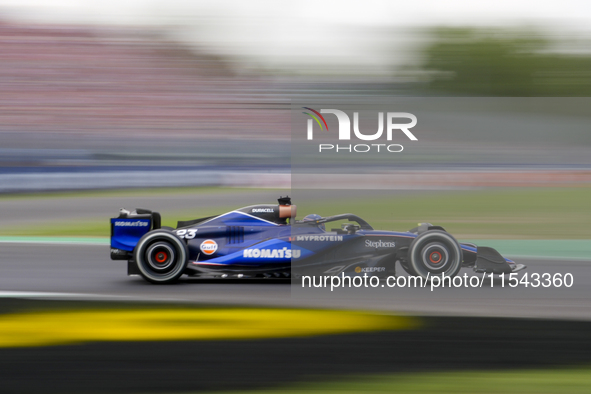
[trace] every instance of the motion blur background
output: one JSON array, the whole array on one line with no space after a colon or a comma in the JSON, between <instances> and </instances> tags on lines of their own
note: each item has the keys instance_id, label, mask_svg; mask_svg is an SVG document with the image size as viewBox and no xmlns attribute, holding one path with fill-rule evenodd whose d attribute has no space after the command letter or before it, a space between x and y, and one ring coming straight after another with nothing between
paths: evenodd
<instances>
[{"instance_id":1,"label":"motion blur background","mask_svg":"<svg viewBox=\"0 0 591 394\"><path fill-rule=\"evenodd\" d=\"M275 172L288 175L290 164L290 102L314 101L363 104L394 97L454 96L515 97L587 97L591 89L590 17L584 1L551 2L501 1L482 6L469 1L366 2L304 2L278 4L262 1L108 1L95 4L88 1L1 1L0 6L2 116L0 140L0 192L63 189L208 185L289 186L289 177L236 177L236 170L250 174ZM562 153L550 148L556 139L546 133L527 132L522 147L496 137L491 128L519 135L520 127L510 124L520 110L511 104L512 118L498 116L500 124L467 113L486 127L474 127L467 136L449 129L445 137L454 151L427 150L403 159L415 165L437 166L462 150L470 154L450 162L468 167L491 162L491 150L498 159L493 164L589 167L589 133L581 131L572 138L563 138ZM569 122L586 122L586 110L556 113L556 134L569 131ZM548 112L524 101L522 107L532 119ZM423 145L440 146L434 138L423 138Z\"/></svg>"},{"instance_id":2,"label":"motion blur background","mask_svg":"<svg viewBox=\"0 0 591 394\"><path fill-rule=\"evenodd\" d=\"M104 243L109 235L107 220L121 207L143 207L161 211L165 225L256 203L272 202L280 194L293 193L301 216L312 212L326 215L354 211L378 228L404 230L426 220L441 225L463 240L484 240L511 256L575 260L583 286L580 293L561 293L561 302L552 303L546 292L534 293L523 306L493 292L486 299L503 298L503 304L487 305L485 300L463 305L448 291L451 302L437 303L433 298L400 297L400 303L386 297L366 308L424 314L520 316L590 320L589 265L591 157L590 103L591 89L591 9L587 1L365 1L233 1L129 0L90 2L59 0L0 0L0 237L5 248L0 291L17 296L40 291L65 294L97 293L103 297L126 296L152 301L179 299L186 301L261 304L301 305L289 298L289 292L271 287L191 284L199 289L154 290L126 281L124 265L112 265L114 275L101 277L99 265L109 258L105 248L95 250L91 260L86 252L52 249L54 242ZM377 103L407 103L418 99L425 113L417 128L419 143L392 157L366 156L361 167L355 156L341 155L318 164L293 149L292 110L299 103L370 108ZM589 392L588 359L547 345L557 365L583 365L582 370L527 371L520 375L469 375L470 355L457 364L462 371L447 374L382 377L347 387L354 390L414 390L418 392L452 392L481 390L551 392ZM282 381L259 379L242 387L237 377L232 385L166 385L97 386L95 392L184 390L257 387ZM288 376L289 380L317 380L353 369L354 365L327 368L322 373L308 370ZM6 301L3 312L55 307L55 304L30 306ZM352 297L343 303L324 302L323 307L367 309ZM5 391L39 391L39 387L24 388L24 378L13 374L13 385ZM380 338L357 353L370 359L382 342ZM89 391L88 386L56 386L54 392ZM20 242L47 243L42 249L23 252ZM294 370L310 361L303 356L284 365ZM86 282L83 268L68 276L74 267L86 267L98 276ZM384 373L402 370L395 366L389 369L359 369L359 373ZM441 368L423 352L425 370ZM575 337L582 330L569 325L560 332ZM30 263L45 261L44 279ZM501 355L485 368L503 369ZM517 367L537 366L526 359L510 364ZM31 359L15 353L18 360L45 360L32 353ZM232 345L220 344L231 359ZM426 348L420 336L411 343ZM451 332L461 323L446 323ZM306 307L321 306L307 298ZM334 382L317 389L335 389ZM79 371L82 381L92 376ZM499 323L501 333L512 334Z\"/></svg>"}]
</instances>

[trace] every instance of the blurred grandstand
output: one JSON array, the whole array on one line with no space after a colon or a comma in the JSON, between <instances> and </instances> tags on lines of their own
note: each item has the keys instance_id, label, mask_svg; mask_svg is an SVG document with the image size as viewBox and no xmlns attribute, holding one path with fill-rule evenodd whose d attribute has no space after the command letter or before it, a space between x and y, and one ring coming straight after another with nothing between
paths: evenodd
<instances>
[{"instance_id":1,"label":"blurred grandstand","mask_svg":"<svg viewBox=\"0 0 591 394\"><path fill-rule=\"evenodd\" d=\"M3 23L0 27L0 88L3 92L0 131L0 175L4 177L4 191L62 188L109 187L126 186L124 170L144 173L157 167L162 173L146 175L146 183L134 177L137 186L183 185L183 176L172 182L170 177L183 170L195 176L195 184L212 183L211 176L203 179L199 175L204 166L216 168L251 165L255 170L262 164L258 159L263 153L266 160L284 172L290 151L283 142L289 138L289 122L283 120L287 117L286 100L275 93L270 83L254 78L238 78L220 58L162 39L157 33L125 28L18 25ZM81 182L87 175L94 174L95 182ZM262 139L270 150L256 149ZM51 184L42 181L52 176Z\"/></svg>"},{"instance_id":2,"label":"blurred grandstand","mask_svg":"<svg viewBox=\"0 0 591 394\"><path fill-rule=\"evenodd\" d=\"M497 67L499 56L475 53L477 61L451 62L449 56L455 52L483 50L482 38L494 49L506 48L511 64L527 66L519 57L528 55L517 51L508 38L490 39L472 32L475 41L464 42L448 31L434 30L431 45L423 48L424 64L388 76L366 75L289 75L244 67L239 62L214 55L200 47L171 41L163 31L138 27L80 26L0 23L0 86L2 90L0 120L0 192L100 188L217 185L290 187L290 174L327 164L316 162L292 149L290 104L302 102L368 106L410 96L505 95L494 90L473 91L466 73L476 81L490 80L491 69L499 82L513 76L502 72L516 67ZM354 162L356 173L364 165L368 172L459 170L497 171L501 178L507 170L549 170L589 170L586 101L562 102L560 109L552 102L497 102L493 105L469 99L446 106L427 99L420 102L429 113L421 114L421 143L391 161L391 157L374 157L366 163ZM345 157L332 158L324 172L350 172L351 161ZM435 76L431 83L425 83L425 75ZM533 70L522 69L519 75L526 75ZM430 182L422 182L419 188L429 187ZM512 90L510 96L519 96L519 91ZM456 183L465 185L464 176ZM523 106L524 113L514 111ZM564 59L556 54L551 59Z\"/></svg>"},{"instance_id":3,"label":"blurred grandstand","mask_svg":"<svg viewBox=\"0 0 591 394\"><path fill-rule=\"evenodd\" d=\"M257 186L289 186L290 146L290 127L289 98L339 92L391 91L393 85L367 79L343 84L343 79L323 81L266 77L236 73L236 65L229 65L220 57L168 40L160 33L139 28L44 25L0 23L0 84L2 109L0 127L0 192L36 190L100 188L134 186L179 186L224 184L223 178L229 182ZM246 171L251 177L236 177L236 171ZM262 183L256 174L268 174ZM269 177L268 173L280 173L279 177Z\"/></svg>"}]
</instances>

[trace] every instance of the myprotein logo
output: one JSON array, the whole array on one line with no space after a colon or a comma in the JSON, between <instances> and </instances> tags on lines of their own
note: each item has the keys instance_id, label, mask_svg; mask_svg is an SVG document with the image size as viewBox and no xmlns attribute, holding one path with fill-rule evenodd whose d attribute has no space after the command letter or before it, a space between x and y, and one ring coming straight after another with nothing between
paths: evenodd
<instances>
[{"instance_id":1,"label":"myprotein logo","mask_svg":"<svg viewBox=\"0 0 591 394\"><path fill-rule=\"evenodd\" d=\"M329 242L339 241L343 241L343 236L340 235L336 236L313 235L310 235L312 236L305 235L307 236L298 236L296 237L296 241L317 241L324 242L331 241ZM293 237L290 237L290 240L292 240Z\"/></svg>"},{"instance_id":2,"label":"myprotein logo","mask_svg":"<svg viewBox=\"0 0 591 394\"><path fill-rule=\"evenodd\" d=\"M307 140L314 140L314 123L317 124L321 131L329 131L328 125L323 114L328 114L335 115L338 121L338 137L339 141L351 141L352 137L362 141L376 141L383 137L385 131L386 140L391 142L396 134L405 135L409 140L414 141L418 140L414 134L409 130L417 125L417 117L411 113L403 112L387 112L384 116L384 112L378 112L378 130L375 132L362 132L360 129L359 112L353 112L353 134L351 131L351 121L349 116L343 111L335 109L321 109L318 111L309 107L302 107L308 111L302 112L310 117L307 121ZM404 148L401 144L377 143L350 144L329 144L325 143L319 144L319 152L354 152L358 153L377 152L386 152L395 153L402 152Z\"/></svg>"}]
</instances>

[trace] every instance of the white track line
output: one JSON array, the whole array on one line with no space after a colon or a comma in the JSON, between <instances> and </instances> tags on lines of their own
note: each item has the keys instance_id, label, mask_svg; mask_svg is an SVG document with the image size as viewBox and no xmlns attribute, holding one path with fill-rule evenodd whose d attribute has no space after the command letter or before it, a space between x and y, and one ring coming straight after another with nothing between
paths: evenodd
<instances>
[{"instance_id":1,"label":"white track line","mask_svg":"<svg viewBox=\"0 0 591 394\"><path fill-rule=\"evenodd\" d=\"M128 298L124 296L106 295L93 294L75 293L44 292L24 291L4 291L0 290L0 298L64 298L87 299L110 298Z\"/></svg>"}]
</instances>

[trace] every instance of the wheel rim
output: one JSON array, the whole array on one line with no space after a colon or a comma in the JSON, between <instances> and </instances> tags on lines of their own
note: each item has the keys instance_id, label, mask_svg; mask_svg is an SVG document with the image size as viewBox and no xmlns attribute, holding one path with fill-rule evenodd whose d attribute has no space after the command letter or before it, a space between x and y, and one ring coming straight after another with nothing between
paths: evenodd
<instances>
[{"instance_id":1,"label":"wheel rim","mask_svg":"<svg viewBox=\"0 0 591 394\"><path fill-rule=\"evenodd\" d=\"M174 248L169 243L165 242L156 242L149 247L146 252L146 260L152 270L159 272L165 272L169 270L173 265L175 261L175 255Z\"/></svg>"},{"instance_id":2,"label":"wheel rim","mask_svg":"<svg viewBox=\"0 0 591 394\"><path fill-rule=\"evenodd\" d=\"M416 238L411 245L408 256L410 265L417 275L427 279L431 277L445 275L454 277L462 267L462 251L460 246L452 236L442 231L425 232Z\"/></svg>"},{"instance_id":3,"label":"wheel rim","mask_svg":"<svg viewBox=\"0 0 591 394\"><path fill-rule=\"evenodd\" d=\"M450 260L450 254L446 246L441 243L435 242L426 245L422 250L422 259L427 269L433 272L444 270L448 264Z\"/></svg>"},{"instance_id":4,"label":"wheel rim","mask_svg":"<svg viewBox=\"0 0 591 394\"><path fill-rule=\"evenodd\" d=\"M134 251L134 259L141 276L148 281L154 283L170 283L178 279L184 272L188 262L188 251L186 243L171 232L164 230L157 230L148 233L141 238Z\"/></svg>"}]
</instances>

